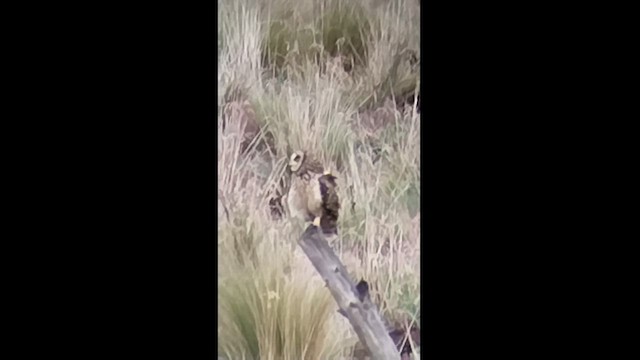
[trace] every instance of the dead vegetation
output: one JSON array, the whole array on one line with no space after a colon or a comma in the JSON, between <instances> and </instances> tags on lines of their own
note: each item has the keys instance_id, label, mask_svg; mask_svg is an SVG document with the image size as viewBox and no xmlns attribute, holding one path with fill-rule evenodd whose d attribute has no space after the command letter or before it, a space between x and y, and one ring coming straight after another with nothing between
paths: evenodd
<instances>
[{"instance_id":1,"label":"dead vegetation","mask_svg":"<svg viewBox=\"0 0 640 360\"><path fill-rule=\"evenodd\" d=\"M358 340L348 321L337 313L337 304L297 244L303 225L289 220L279 198L286 184L285 163L292 150L305 148L334 169L342 205L337 227L341 238L330 244L354 279L367 279L370 295L386 320L389 330L419 328L420 310L419 304L420 118L416 93L419 86L419 4L412 0L384 2L364 0L293 1L224 0L219 3L218 116L218 142L219 356L229 359L346 359L355 356ZM413 340L412 356L419 359L419 341Z\"/></svg>"}]
</instances>

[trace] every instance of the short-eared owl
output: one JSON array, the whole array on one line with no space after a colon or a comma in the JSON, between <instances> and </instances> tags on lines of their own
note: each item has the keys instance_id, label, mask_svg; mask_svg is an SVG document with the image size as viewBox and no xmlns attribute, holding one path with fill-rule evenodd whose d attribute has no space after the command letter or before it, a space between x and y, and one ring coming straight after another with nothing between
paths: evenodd
<instances>
[{"instance_id":1,"label":"short-eared owl","mask_svg":"<svg viewBox=\"0 0 640 360\"><path fill-rule=\"evenodd\" d=\"M324 233L330 233L337 234L337 222L340 205L337 191L336 178L327 171L323 171L323 165L307 153L302 151L296 151L290 156L289 167L291 174L291 182L287 198L287 203L291 216L302 218L306 221L312 221L314 225L320 227Z\"/></svg>"}]
</instances>

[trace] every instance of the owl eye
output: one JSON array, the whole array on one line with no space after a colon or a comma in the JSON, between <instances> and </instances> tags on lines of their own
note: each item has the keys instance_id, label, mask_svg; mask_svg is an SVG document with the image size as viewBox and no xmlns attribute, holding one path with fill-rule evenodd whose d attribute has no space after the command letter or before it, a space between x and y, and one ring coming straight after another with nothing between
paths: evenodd
<instances>
[{"instance_id":1,"label":"owl eye","mask_svg":"<svg viewBox=\"0 0 640 360\"><path fill-rule=\"evenodd\" d=\"M300 161L301 156L299 155L295 155L293 160L297 162L298 161Z\"/></svg>"}]
</instances>

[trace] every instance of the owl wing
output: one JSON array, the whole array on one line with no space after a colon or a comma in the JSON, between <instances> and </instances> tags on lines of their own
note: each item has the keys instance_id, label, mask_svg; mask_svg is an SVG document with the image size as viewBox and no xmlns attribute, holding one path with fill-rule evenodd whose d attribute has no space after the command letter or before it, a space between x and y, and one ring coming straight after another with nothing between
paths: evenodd
<instances>
[{"instance_id":1,"label":"owl wing","mask_svg":"<svg viewBox=\"0 0 640 360\"><path fill-rule=\"evenodd\" d=\"M340 204L337 190L336 177L330 174L324 174L318 178L319 191L322 201L322 215L320 221L320 226L323 232L337 234L337 221L339 216Z\"/></svg>"}]
</instances>

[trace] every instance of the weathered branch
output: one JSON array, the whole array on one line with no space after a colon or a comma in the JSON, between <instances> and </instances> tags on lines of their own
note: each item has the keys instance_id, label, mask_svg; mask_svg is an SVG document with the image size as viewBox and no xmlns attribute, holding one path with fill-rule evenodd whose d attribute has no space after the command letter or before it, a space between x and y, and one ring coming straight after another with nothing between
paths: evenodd
<instances>
[{"instance_id":1,"label":"weathered branch","mask_svg":"<svg viewBox=\"0 0 640 360\"><path fill-rule=\"evenodd\" d=\"M366 283L361 282L358 286L354 284L340 260L330 247L322 233L315 226L309 226L303 234L300 240L300 246L316 269L323 278L336 301L342 313L349 320L360 340L374 360L392 360L400 359L400 355L383 322L376 306L371 302L366 287Z\"/></svg>"}]
</instances>

